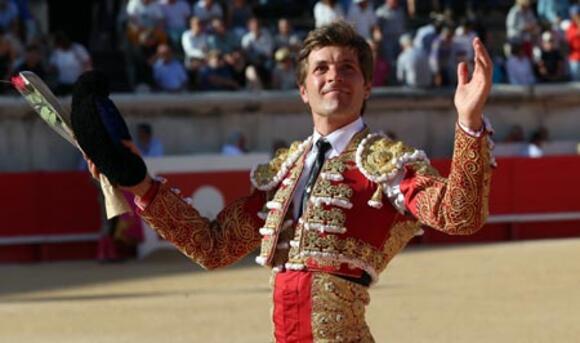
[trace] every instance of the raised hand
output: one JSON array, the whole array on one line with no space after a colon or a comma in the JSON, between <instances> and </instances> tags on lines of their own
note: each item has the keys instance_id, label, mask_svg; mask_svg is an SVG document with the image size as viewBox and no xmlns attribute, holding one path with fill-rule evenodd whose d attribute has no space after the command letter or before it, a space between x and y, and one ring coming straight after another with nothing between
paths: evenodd
<instances>
[{"instance_id":1,"label":"raised hand","mask_svg":"<svg viewBox=\"0 0 580 343\"><path fill-rule=\"evenodd\" d=\"M475 131L480 130L483 124L482 119L483 108L490 92L492 84L492 78L493 64L489 55L483 44L479 38L475 38L472 43L475 53L474 63L475 67L470 80L467 64L463 62L458 65L458 83L454 98L454 103L458 113L458 121L463 125Z\"/></svg>"}]
</instances>

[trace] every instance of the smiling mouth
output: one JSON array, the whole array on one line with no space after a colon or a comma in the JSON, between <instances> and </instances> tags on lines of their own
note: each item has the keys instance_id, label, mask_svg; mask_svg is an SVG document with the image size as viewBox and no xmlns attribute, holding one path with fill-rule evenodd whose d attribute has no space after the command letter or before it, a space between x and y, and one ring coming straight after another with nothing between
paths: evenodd
<instances>
[{"instance_id":1,"label":"smiling mouth","mask_svg":"<svg viewBox=\"0 0 580 343\"><path fill-rule=\"evenodd\" d=\"M347 93L347 91L343 89L339 89L333 88L335 89L331 89L323 91L322 94L324 95L332 93Z\"/></svg>"}]
</instances>

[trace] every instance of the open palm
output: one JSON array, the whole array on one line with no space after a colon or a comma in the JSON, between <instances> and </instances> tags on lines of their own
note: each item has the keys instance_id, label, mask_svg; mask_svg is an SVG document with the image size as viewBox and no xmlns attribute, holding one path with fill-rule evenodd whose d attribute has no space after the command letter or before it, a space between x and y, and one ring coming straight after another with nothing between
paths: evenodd
<instances>
[{"instance_id":1,"label":"open palm","mask_svg":"<svg viewBox=\"0 0 580 343\"><path fill-rule=\"evenodd\" d=\"M483 44L479 38L473 39L473 46L475 53L474 63L475 67L470 80L467 66L465 62L460 63L458 67L458 83L454 98L454 103L458 113L458 118L459 122L471 129L476 130L481 129L483 108L490 92L492 84L492 76L493 64Z\"/></svg>"}]
</instances>

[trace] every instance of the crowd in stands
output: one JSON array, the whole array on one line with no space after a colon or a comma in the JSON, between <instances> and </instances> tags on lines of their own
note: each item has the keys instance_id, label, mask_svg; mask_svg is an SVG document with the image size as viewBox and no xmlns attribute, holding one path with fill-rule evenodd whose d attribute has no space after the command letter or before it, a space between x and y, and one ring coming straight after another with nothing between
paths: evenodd
<instances>
[{"instance_id":1,"label":"crowd in stands","mask_svg":"<svg viewBox=\"0 0 580 343\"><path fill-rule=\"evenodd\" d=\"M221 90L295 89L295 59L302 40L310 29L337 20L347 20L369 42L375 57L374 86L404 86L422 88L454 86L456 79L456 65L465 60L471 67L474 53L470 43L478 35L492 52L495 63L494 82L524 85L546 82L580 81L580 7L577 0L504 0L470 1L440 0L421 1L407 0L311 0L301 2L306 12L302 17L270 16L256 10L257 6L274 1L290 7L290 0L123 0L118 15L123 26L122 50L126 57L126 77L132 90L169 92ZM0 78L5 79L22 70L31 70L48 80L57 94L67 94L79 74L93 67L92 55L85 46L73 41L63 32L53 32L48 45L38 30L25 0L0 0ZM501 35L487 29L485 14L504 7Z\"/></svg>"}]
</instances>

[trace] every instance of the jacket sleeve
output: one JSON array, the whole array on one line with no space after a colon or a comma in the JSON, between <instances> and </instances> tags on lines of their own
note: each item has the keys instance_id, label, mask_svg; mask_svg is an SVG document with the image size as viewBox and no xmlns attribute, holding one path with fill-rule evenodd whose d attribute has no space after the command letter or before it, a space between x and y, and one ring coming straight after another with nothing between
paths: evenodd
<instances>
[{"instance_id":1,"label":"jacket sleeve","mask_svg":"<svg viewBox=\"0 0 580 343\"><path fill-rule=\"evenodd\" d=\"M263 220L259 218L257 214L261 210L266 198L265 193L256 191L250 196L241 198L226 206L213 221L203 217L191 206L175 192L174 192L165 183L161 184L157 193L140 214L145 221L161 236L172 243L184 254L206 269L213 269L225 266L236 262L251 252L259 245L261 238L258 230L263 224Z\"/></svg>"},{"instance_id":2,"label":"jacket sleeve","mask_svg":"<svg viewBox=\"0 0 580 343\"><path fill-rule=\"evenodd\" d=\"M488 214L488 202L492 169L492 159L490 149L491 142L488 138L489 133L485 131L478 137L468 134L456 124L454 150L450 173L448 178L441 178L430 166L420 163L408 165L400 187L405 199L405 206L421 223L449 234L460 235L472 234L477 231L485 224Z\"/></svg>"}]
</instances>

